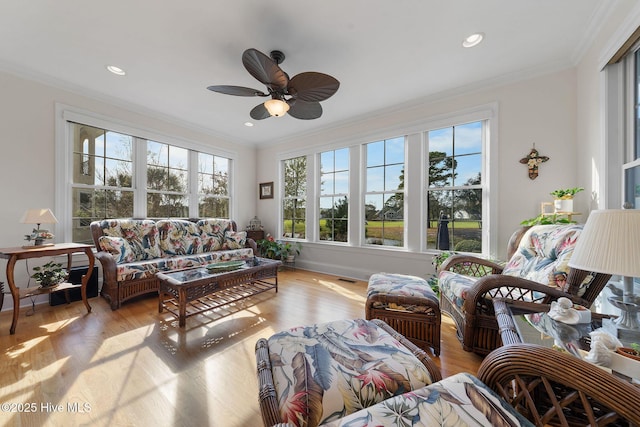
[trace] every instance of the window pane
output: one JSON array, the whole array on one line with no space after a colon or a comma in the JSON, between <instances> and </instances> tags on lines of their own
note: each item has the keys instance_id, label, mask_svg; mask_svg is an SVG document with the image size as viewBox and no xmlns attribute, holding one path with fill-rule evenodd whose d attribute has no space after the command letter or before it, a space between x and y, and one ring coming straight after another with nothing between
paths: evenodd
<instances>
[{"instance_id":1,"label":"window pane","mask_svg":"<svg viewBox=\"0 0 640 427\"><path fill-rule=\"evenodd\" d=\"M108 131L106 133L105 156L116 159L131 159L132 157L133 138L130 136Z\"/></svg>"},{"instance_id":2,"label":"window pane","mask_svg":"<svg viewBox=\"0 0 640 427\"><path fill-rule=\"evenodd\" d=\"M469 155L458 157L456 159L454 185L458 186L463 185L476 185L482 183L480 182L482 163L482 157L481 153L476 155Z\"/></svg>"},{"instance_id":3,"label":"window pane","mask_svg":"<svg viewBox=\"0 0 640 427\"><path fill-rule=\"evenodd\" d=\"M329 194L333 194L335 193L334 184L334 174L332 173L325 173L327 174L322 174L321 179L321 191L320 191L322 195Z\"/></svg>"},{"instance_id":4,"label":"window pane","mask_svg":"<svg viewBox=\"0 0 640 427\"><path fill-rule=\"evenodd\" d=\"M147 216L153 218L187 217L188 217L188 205L186 197L180 195L176 195L157 193L149 193L147 196Z\"/></svg>"},{"instance_id":5,"label":"window pane","mask_svg":"<svg viewBox=\"0 0 640 427\"><path fill-rule=\"evenodd\" d=\"M200 197L199 202L199 209L198 216L204 218L206 217L211 218L229 218L229 199L224 198L210 197Z\"/></svg>"},{"instance_id":6,"label":"window pane","mask_svg":"<svg viewBox=\"0 0 640 427\"><path fill-rule=\"evenodd\" d=\"M147 163L150 165L165 166L169 166L168 161L168 145L152 141L147 141Z\"/></svg>"},{"instance_id":7,"label":"window pane","mask_svg":"<svg viewBox=\"0 0 640 427\"><path fill-rule=\"evenodd\" d=\"M437 157L449 156L453 155L453 128L444 128L446 129L433 130L428 132L428 144L430 152L435 152L442 153Z\"/></svg>"},{"instance_id":8,"label":"window pane","mask_svg":"<svg viewBox=\"0 0 640 427\"><path fill-rule=\"evenodd\" d=\"M348 170L343 172L335 172L335 194L349 194L349 174Z\"/></svg>"},{"instance_id":9,"label":"window pane","mask_svg":"<svg viewBox=\"0 0 640 427\"><path fill-rule=\"evenodd\" d=\"M335 151L335 171L345 171L349 170L349 148L344 148Z\"/></svg>"},{"instance_id":10,"label":"window pane","mask_svg":"<svg viewBox=\"0 0 640 427\"><path fill-rule=\"evenodd\" d=\"M384 166L377 167L367 168L367 175L366 180L367 192L373 192L384 191Z\"/></svg>"},{"instance_id":11,"label":"window pane","mask_svg":"<svg viewBox=\"0 0 640 427\"><path fill-rule=\"evenodd\" d=\"M284 197L304 197L306 190L306 156L287 160L284 163Z\"/></svg>"},{"instance_id":12,"label":"window pane","mask_svg":"<svg viewBox=\"0 0 640 427\"><path fill-rule=\"evenodd\" d=\"M404 137L400 137L385 141L385 148L386 154L385 163L388 164L404 163Z\"/></svg>"},{"instance_id":13,"label":"window pane","mask_svg":"<svg viewBox=\"0 0 640 427\"><path fill-rule=\"evenodd\" d=\"M380 166L384 164L384 141L380 141L378 142L370 143L366 145L367 149L367 167Z\"/></svg>"},{"instance_id":14,"label":"window pane","mask_svg":"<svg viewBox=\"0 0 640 427\"><path fill-rule=\"evenodd\" d=\"M188 168L188 151L189 150L174 146L169 146L169 167L173 168L185 170Z\"/></svg>"},{"instance_id":15,"label":"window pane","mask_svg":"<svg viewBox=\"0 0 640 427\"><path fill-rule=\"evenodd\" d=\"M198 172L200 173L213 174L214 166L214 156L208 154L202 153L198 153Z\"/></svg>"},{"instance_id":16,"label":"window pane","mask_svg":"<svg viewBox=\"0 0 640 427\"><path fill-rule=\"evenodd\" d=\"M326 173L333 172L334 170L334 152L332 151L327 151L329 152L324 152L320 154L321 162L321 171L322 173Z\"/></svg>"},{"instance_id":17,"label":"window pane","mask_svg":"<svg viewBox=\"0 0 640 427\"><path fill-rule=\"evenodd\" d=\"M385 181L384 190L394 190L401 189L401 178L404 173L404 165L394 165L385 167Z\"/></svg>"},{"instance_id":18,"label":"window pane","mask_svg":"<svg viewBox=\"0 0 640 427\"><path fill-rule=\"evenodd\" d=\"M455 150L455 154L458 156L465 154L478 153L482 153L482 122L474 122L472 123L455 126L454 130Z\"/></svg>"}]
</instances>

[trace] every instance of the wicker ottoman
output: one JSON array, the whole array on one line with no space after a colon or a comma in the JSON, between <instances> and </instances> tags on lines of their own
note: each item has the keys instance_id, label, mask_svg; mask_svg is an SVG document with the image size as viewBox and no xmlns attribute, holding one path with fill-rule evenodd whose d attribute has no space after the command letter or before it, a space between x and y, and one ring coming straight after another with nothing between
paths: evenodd
<instances>
[{"instance_id":1,"label":"wicker ottoman","mask_svg":"<svg viewBox=\"0 0 640 427\"><path fill-rule=\"evenodd\" d=\"M365 319L380 319L421 348L432 347L434 356L439 356L440 350L441 315L438 298L429 285L427 281L419 277L399 274L379 273L371 276L368 283L367 298L365 305Z\"/></svg>"}]
</instances>

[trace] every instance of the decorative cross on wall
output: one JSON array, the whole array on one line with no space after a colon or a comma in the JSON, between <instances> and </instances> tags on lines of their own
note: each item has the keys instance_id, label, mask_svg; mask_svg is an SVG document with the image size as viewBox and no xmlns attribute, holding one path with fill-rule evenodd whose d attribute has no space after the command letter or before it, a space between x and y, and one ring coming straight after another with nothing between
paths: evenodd
<instances>
[{"instance_id":1,"label":"decorative cross on wall","mask_svg":"<svg viewBox=\"0 0 640 427\"><path fill-rule=\"evenodd\" d=\"M549 160L549 157L545 156L540 156L538 152L535 148L535 143L529 154L525 157L519 160L519 162L528 166L528 170L529 178L533 180L538 177L538 167L540 164Z\"/></svg>"}]
</instances>

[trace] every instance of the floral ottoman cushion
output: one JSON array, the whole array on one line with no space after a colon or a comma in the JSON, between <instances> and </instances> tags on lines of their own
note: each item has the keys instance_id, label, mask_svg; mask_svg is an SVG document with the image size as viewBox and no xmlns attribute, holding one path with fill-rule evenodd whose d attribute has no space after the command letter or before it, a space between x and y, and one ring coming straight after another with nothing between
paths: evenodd
<instances>
[{"instance_id":1,"label":"floral ottoman cushion","mask_svg":"<svg viewBox=\"0 0 640 427\"><path fill-rule=\"evenodd\" d=\"M361 319L338 321L294 328L273 335L268 340L273 379L279 404L282 422L286 422L299 426L312 426L335 420L396 395L420 388L433 382L427 369L409 350L388 333L370 321Z\"/></svg>"},{"instance_id":2,"label":"floral ottoman cushion","mask_svg":"<svg viewBox=\"0 0 640 427\"><path fill-rule=\"evenodd\" d=\"M374 426L520 426L534 426L478 379L467 373L460 373L423 388L394 397L335 421L330 422L324 425L335 427Z\"/></svg>"}]
</instances>

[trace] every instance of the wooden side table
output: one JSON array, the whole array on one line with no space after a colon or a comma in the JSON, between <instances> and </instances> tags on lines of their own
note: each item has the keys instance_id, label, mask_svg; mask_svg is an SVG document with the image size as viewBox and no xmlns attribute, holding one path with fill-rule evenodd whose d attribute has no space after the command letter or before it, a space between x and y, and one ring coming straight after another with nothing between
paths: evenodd
<instances>
[{"instance_id":1,"label":"wooden side table","mask_svg":"<svg viewBox=\"0 0 640 427\"><path fill-rule=\"evenodd\" d=\"M6 276L10 292L13 298L13 318L10 330L10 334L15 334L19 312L21 299L36 295L47 294L57 291L71 288L75 286L69 283L64 283L50 289L36 288L31 288L21 289L15 285L14 270L15 265L18 260L62 255L66 254L68 259L67 266L67 271L71 271L72 255L76 253L84 252L88 258L89 264L87 274L82 276L81 287L81 292L82 300L89 314L91 311L91 307L88 302L87 297L87 284L93 270L95 260L92 249L92 245L75 243L61 243L50 246L35 246L27 248L20 247L4 248L0 248L0 258L8 260L6 268Z\"/></svg>"},{"instance_id":2,"label":"wooden side table","mask_svg":"<svg viewBox=\"0 0 640 427\"><path fill-rule=\"evenodd\" d=\"M257 242L259 240L263 240L265 235L264 230L246 230L247 236L247 238L250 238Z\"/></svg>"}]
</instances>

